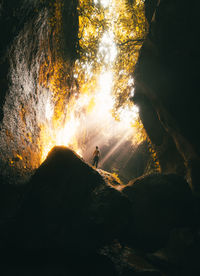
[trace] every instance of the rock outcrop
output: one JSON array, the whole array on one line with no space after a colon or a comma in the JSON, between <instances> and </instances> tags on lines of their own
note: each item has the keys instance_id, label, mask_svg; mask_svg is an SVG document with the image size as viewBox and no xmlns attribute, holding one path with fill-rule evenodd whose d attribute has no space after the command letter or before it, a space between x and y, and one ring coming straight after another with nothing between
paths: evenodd
<instances>
[{"instance_id":1,"label":"rock outcrop","mask_svg":"<svg viewBox=\"0 0 200 276\"><path fill-rule=\"evenodd\" d=\"M166 242L169 236L171 230L177 227L189 227L194 224L194 199L191 191L187 183L180 177L176 175L167 175L157 174L149 175L130 181L128 185L124 185L119 182L117 178L105 172L100 171L101 175L95 170L81 159L77 154L65 147L54 147L47 158L37 170L27 185L24 194L24 200L17 219L18 231L19 229L18 244L23 248L32 250L34 248L56 248L65 249L76 252L90 252L99 248L115 239L119 239L126 244L133 247L152 251L161 248Z\"/></svg>"},{"instance_id":2,"label":"rock outcrop","mask_svg":"<svg viewBox=\"0 0 200 276\"><path fill-rule=\"evenodd\" d=\"M0 3L0 23L2 27L0 30L1 41L0 46L0 142L1 146L0 151L0 166L6 177L12 174L6 170L10 166L16 175L13 178L20 180L20 173L22 182L24 176L28 175L41 164L41 136L45 126L49 121L46 105L51 106L54 97L55 100L54 109L56 113L56 103L61 110L65 106L73 80L71 72L77 52L78 44L78 24L77 1L39 1L41 0L29 1L24 0L16 1L10 0L6 1L2 0ZM59 81L59 99L55 99L55 83ZM61 93L64 99L60 100Z\"/></svg>"},{"instance_id":3,"label":"rock outcrop","mask_svg":"<svg viewBox=\"0 0 200 276\"><path fill-rule=\"evenodd\" d=\"M177 175L170 174L166 175L158 174L152 174L135 179L129 182L129 184L122 189L122 193L128 197L132 204L132 217L133 223L129 226L133 225L133 228L131 232L127 237L128 244L135 248L142 248L146 250L154 251L165 246L169 237L171 230L178 227L192 227L196 223L194 198L187 182Z\"/></svg>"},{"instance_id":4,"label":"rock outcrop","mask_svg":"<svg viewBox=\"0 0 200 276\"><path fill-rule=\"evenodd\" d=\"M200 167L199 156L200 152L199 139L199 93L197 92L199 85L199 63L200 57L198 48L197 35L199 31L198 16L198 1L193 1L192 5L188 5L180 0L165 0L161 1L146 1L146 6L148 18L150 25L150 30L146 40L142 48L134 77L136 86L134 101L140 108L140 116L147 132L153 144L155 145L163 173L177 173L180 175L185 175L195 193L198 194L199 181L198 178L198 172Z\"/></svg>"},{"instance_id":5,"label":"rock outcrop","mask_svg":"<svg viewBox=\"0 0 200 276\"><path fill-rule=\"evenodd\" d=\"M186 226L189 232L194 228L198 229L195 214L194 198L188 184L180 177L176 175L166 175L158 174L145 176L131 181L128 185L124 185L118 181L117 177L105 172L95 170L71 150L65 147L56 147L55 146L24 188L19 191L20 187L1 189L2 194L9 198L9 202L1 202L0 231L0 249L5 253L0 262L5 264L14 261L15 265L23 266L24 262L30 265L47 265L49 270L52 263L66 265L64 271L70 275L78 275L82 272L108 275L127 275L140 273L137 267L138 253L132 252L134 249L145 252L152 252L163 247L170 248L180 240L172 235ZM147 265L148 270L142 270L146 267L144 258L141 265L141 272L150 275L160 275L155 266ZM131 266L130 256L135 259L135 267ZM13 210L8 209L12 200ZM117 241L118 247L113 246ZM109 254L104 252L110 250Z\"/></svg>"},{"instance_id":6,"label":"rock outcrop","mask_svg":"<svg viewBox=\"0 0 200 276\"><path fill-rule=\"evenodd\" d=\"M110 186L106 185L103 179L98 172L84 162L72 151L64 147L54 147L47 158L39 168L29 182L30 190L22 207L21 220L22 237L20 243L23 248L58 248L81 253L84 255L93 250L94 250L118 237L128 222L129 212L129 203L126 197Z\"/></svg>"}]
</instances>

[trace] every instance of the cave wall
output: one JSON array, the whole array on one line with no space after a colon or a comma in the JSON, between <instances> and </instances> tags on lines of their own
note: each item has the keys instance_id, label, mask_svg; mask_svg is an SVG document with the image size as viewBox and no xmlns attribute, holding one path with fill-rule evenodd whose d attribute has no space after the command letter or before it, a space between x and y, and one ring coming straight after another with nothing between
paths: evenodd
<instances>
[{"instance_id":1,"label":"cave wall","mask_svg":"<svg viewBox=\"0 0 200 276\"><path fill-rule=\"evenodd\" d=\"M55 95L55 91L51 91L49 84L55 74L54 68L59 57L62 64L62 70L67 77L60 81L60 93L64 89L62 101L65 105L69 95L73 63L77 56L78 42L78 22L77 7L78 1L64 0L53 0L49 1L43 0L32 1L28 0L0 0L0 23L2 27L0 31L1 38L0 45L0 162L1 171L8 163L11 169L16 167L20 173L29 172L39 165L41 148L40 139L42 125L51 123L48 118L46 109L47 103L51 104L52 99ZM162 172L166 173L173 172L185 176L192 186L198 186L199 155L200 151L198 128L199 112L198 73L199 55L197 39L198 29L198 17L197 0L189 6L179 0L146 0L146 14L150 27L150 31L142 48L134 77L136 86L134 100L140 108L140 116L150 139L157 152ZM60 4L62 6L61 13L55 14Z\"/></svg>"},{"instance_id":2,"label":"cave wall","mask_svg":"<svg viewBox=\"0 0 200 276\"><path fill-rule=\"evenodd\" d=\"M40 138L42 125L50 123L47 112L47 103L51 104L56 92L48 84L58 78L60 87L65 84L65 89L62 96L66 98L70 90L70 80L73 63L75 59L78 45L78 26L77 1L65 0L66 1L54 0L49 1L43 0L38 0L34 1L24 0L17 1L11 0L0 0L0 25L4 27L0 29L0 107L0 166L1 170L10 174L17 172L19 178L19 173L23 175L28 174L40 164L41 150ZM58 63L59 58L59 68L67 77L61 80L56 75L55 68ZM9 167L10 171L4 169Z\"/></svg>"},{"instance_id":3,"label":"cave wall","mask_svg":"<svg viewBox=\"0 0 200 276\"><path fill-rule=\"evenodd\" d=\"M191 5L179 0L173 0L151 1L146 0L146 8L147 18L149 22L149 33L142 47L135 74L135 94L134 101L140 108L140 115L145 128L152 143L156 148L160 163L162 172L173 172L185 176L188 181L195 192L198 193L198 178L200 146L199 141L199 118L200 113L199 104L200 96L198 92L199 84L199 61L200 57L197 42L199 30L197 1L193 1Z\"/></svg>"}]
</instances>

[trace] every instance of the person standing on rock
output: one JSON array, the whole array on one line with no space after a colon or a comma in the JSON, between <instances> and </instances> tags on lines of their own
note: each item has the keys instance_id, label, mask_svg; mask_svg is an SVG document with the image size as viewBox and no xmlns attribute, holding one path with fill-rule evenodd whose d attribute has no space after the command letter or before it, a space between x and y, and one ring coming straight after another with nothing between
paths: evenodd
<instances>
[{"instance_id":1,"label":"person standing on rock","mask_svg":"<svg viewBox=\"0 0 200 276\"><path fill-rule=\"evenodd\" d=\"M96 148L93 154L93 166L96 166L97 169L98 166L99 159L100 155L100 152L98 148L98 146L96 146Z\"/></svg>"}]
</instances>

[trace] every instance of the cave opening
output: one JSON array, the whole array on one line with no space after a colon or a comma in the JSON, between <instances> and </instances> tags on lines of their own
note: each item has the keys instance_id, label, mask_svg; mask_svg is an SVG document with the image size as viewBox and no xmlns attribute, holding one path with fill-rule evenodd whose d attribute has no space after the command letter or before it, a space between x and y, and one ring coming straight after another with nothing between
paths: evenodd
<instances>
[{"instance_id":1,"label":"cave opening","mask_svg":"<svg viewBox=\"0 0 200 276\"><path fill-rule=\"evenodd\" d=\"M56 145L62 145L67 146L79 154L86 162L91 163L92 155L97 144L101 150L100 168L119 174L125 181L139 174L131 175L127 165L141 143L148 146L144 129L139 116L138 107L133 103L134 89L134 81L133 74L141 46L148 31L148 25L145 17L144 2L140 0L129 3L125 0L117 1L83 1L75 2L70 11L62 1L58 0L49 4L50 13L45 12L42 20L40 12L36 11L31 23L25 25L15 38L15 44L10 49L9 60L12 66L9 73L11 77L10 88L10 95L7 95L3 109L4 113L1 130L1 140L3 145L1 149L2 163L18 171L18 175L29 175L44 161L49 151ZM36 27L33 35L31 28L34 23ZM37 44L34 40L39 35L40 39ZM144 173L144 163L140 174ZM24 39L28 45L24 48ZM148 159L146 148L142 160L145 154ZM12 116L10 111L12 105Z\"/></svg>"},{"instance_id":2,"label":"cave opening","mask_svg":"<svg viewBox=\"0 0 200 276\"><path fill-rule=\"evenodd\" d=\"M130 61L127 56L127 51L131 49L130 44L145 37L146 31L145 20L142 7L142 1L137 1L138 8L140 11L134 23L129 21L132 19L131 6L126 6L126 0L119 3L115 1L94 2L93 7L87 6L85 1L79 2L79 30L80 58L76 61L73 76L78 84L78 88L76 87L66 106L66 111L67 115L64 119L61 128L56 128L53 136L47 134L42 154L42 158L46 157L49 150L55 145L65 145L70 147L83 157L85 161L91 163L94 150L96 145L101 149L101 155L99 167L116 173L120 171L124 179L126 179L122 172L134 151L134 149L145 139L141 136L145 133L139 118L138 108L131 100L134 94L134 80L132 76L133 68L129 65ZM137 55L142 43L132 46L132 67L137 62ZM50 123L53 117L53 102L47 108L47 116ZM135 32L139 25L142 31ZM128 48L123 45L128 44ZM47 128L52 127L47 124ZM47 133L51 132L48 128Z\"/></svg>"},{"instance_id":3,"label":"cave opening","mask_svg":"<svg viewBox=\"0 0 200 276\"><path fill-rule=\"evenodd\" d=\"M146 31L144 12L142 8L143 2L138 0L134 8L140 10L134 23L129 21L132 17L131 6L126 6L126 0L119 3L115 1L94 1L93 5L86 1L80 1L78 7L79 25L79 29L78 33L80 49L80 58L75 61L75 66L72 77L75 79L76 85L63 113L67 113L60 127L56 127L52 132L52 120L55 116L54 111L54 105L53 101L47 103L46 110L46 115L49 123L44 126L45 131L42 153L42 159L43 161L50 149L55 145L63 145L68 146L82 156L86 162L91 163L92 155L97 144L101 150L101 159L99 165L102 169L106 169L110 171L114 170L118 171L127 157L127 153L133 150L143 140L142 135L142 125L139 119L137 107L132 103L130 99L134 94L134 80L132 76L133 69L130 65L130 59L125 58L121 61L123 54L127 55L128 48L121 49L121 45L133 43L145 37ZM132 61L132 67L136 62L138 52L143 42L138 45L132 46L132 54L134 57ZM141 31L136 31L140 25Z\"/></svg>"},{"instance_id":4,"label":"cave opening","mask_svg":"<svg viewBox=\"0 0 200 276\"><path fill-rule=\"evenodd\" d=\"M42 159L43 161L50 149L55 145L63 145L68 146L82 156L86 162L91 163L94 150L97 144L101 151L101 156L98 168L119 174L124 180L128 181L133 175L126 175L128 171L126 166L134 154L138 145L145 141L145 132L141 123L137 106L133 103L132 99L134 95L134 82L133 75L134 69L142 43L147 33L147 23L145 18L143 1L137 1L133 4L128 4L127 1L96 1L92 4L86 1L80 1L78 6L79 28L78 34L79 40L79 52L80 58L76 60L73 74L76 84L71 95L64 111L66 115L60 127L54 129L52 134L52 120L55 115L53 109L53 103L49 104L46 109L49 122L44 127L45 131L42 153Z\"/></svg>"}]
</instances>

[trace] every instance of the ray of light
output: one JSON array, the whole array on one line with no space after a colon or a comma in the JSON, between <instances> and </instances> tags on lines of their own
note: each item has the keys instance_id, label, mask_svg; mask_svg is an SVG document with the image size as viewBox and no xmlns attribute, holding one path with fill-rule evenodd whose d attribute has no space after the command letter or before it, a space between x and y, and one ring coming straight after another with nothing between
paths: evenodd
<instances>
[{"instance_id":1,"label":"ray of light","mask_svg":"<svg viewBox=\"0 0 200 276\"><path fill-rule=\"evenodd\" d=\"M46 129L44 129L44 146L42 156L42 161L44 160L49 150L55 145L62 145L69 146L86 159L89 160L93 150L96 145L102 146L108 144L110 145L110 149L104 157L102 157L101 164L103 165L123 144L126 140L130 140L133 135L133 122L138 119L138 107L131 105L119 108L118 113L118 122L113 118L112 114L115 104L115 98L112 92L114 83L113 70L113 65L118 56L117 47L115 43L114 33L111 24L109 29L105 31L99 43L99 48L97 54L97 62L103 64L100 74L97 77L97 85L92 92L86 91L79 94L78 92L71 98L66 108L66 115L63 121L63 125L55 128L52 126L52 122L54 111L53 104L48 100L46 104L45 116L48 123L46 125ZM78 64L86 74L88 79L92 77L92 63L87 62ZM95 0L94 4L100 4L105 8L112 9L111 0ZM131 87L134 82L133 77L129 77L127 85ZM117 141L112 145L110 143L113 139ZM134 89L132 89L131 96L134 96ZM78 80L78 74L76 73L74 75Z\"/></svg>"},{"instance_id":2,"label":"ray of light","mask_svg":"<svg viewBox=\"0 0 200 276\"><path fill-rule=\"evenodd\" d=\"M123 136L121 136L121 137L115 145L111 147L111 149L109 151L104 157L101 161L101 163L100 161L101 167L110 157L110 156L114 154L114 152L116 152L127 139L127 136L125 135Z\"/></svg>"}]
</instances>

